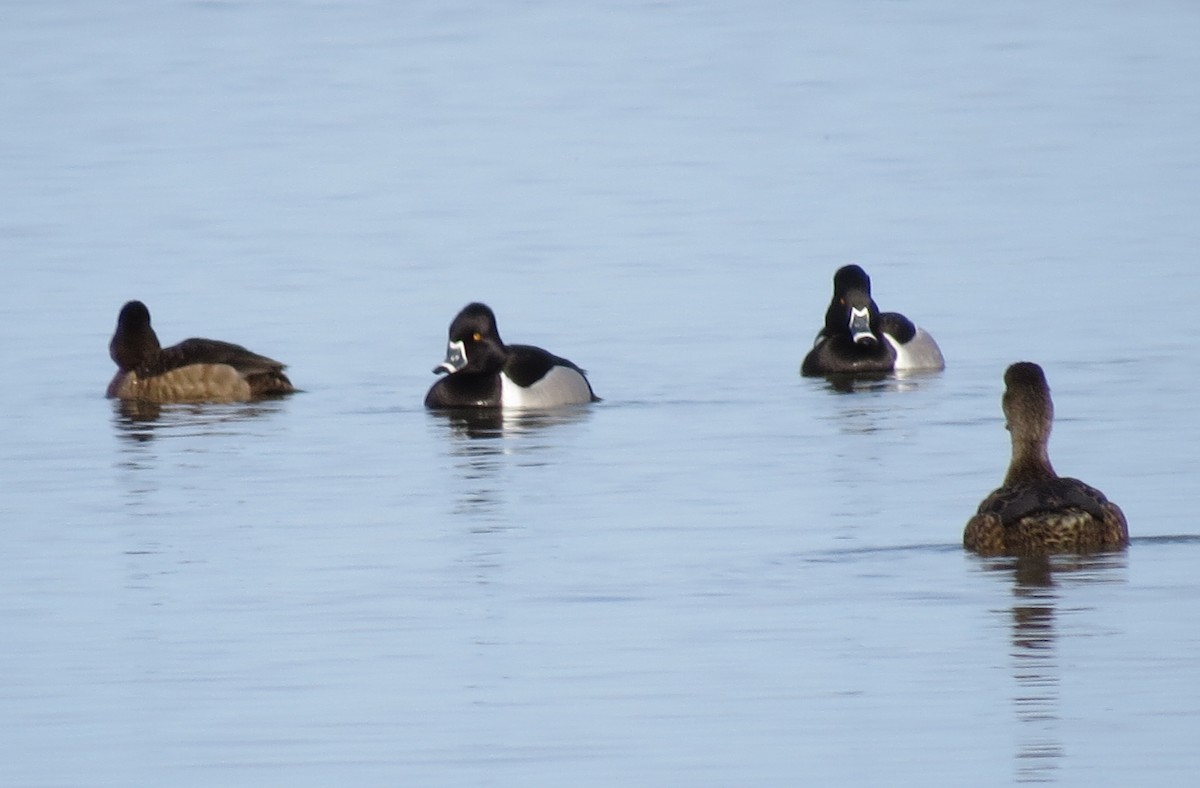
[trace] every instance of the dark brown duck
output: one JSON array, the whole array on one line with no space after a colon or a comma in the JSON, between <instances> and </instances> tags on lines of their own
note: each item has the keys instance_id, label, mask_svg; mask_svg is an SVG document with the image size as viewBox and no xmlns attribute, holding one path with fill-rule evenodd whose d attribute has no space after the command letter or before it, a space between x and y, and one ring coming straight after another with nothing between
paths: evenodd
<instances>
[{"instance_id":1,"label":"dark brown duck","mask_svg":"<svg viewBox=\"0 0 1200 788\"><path fill-rule=\"evenodd\" d=\"M109 346L110 356L119 368L107 389L107 397L160 403L177 402L234 402L285 394L296 391L284 371L285 365L270 358L254 353L239 345L210 339L192 338L166 348L162 348L151 324L149 311L143 303L135 300L125 304L120 312L115 332Z\"/></svg>"},{"instance_id":2,"label":"dark brown duck","mask_svg":"<svg viewBox=\"0 0 1200 788\"><path fill-rule=\"evenodd\" d=\"M1098 490L1077 479L1058 476L1050 463L1047 447L1053 420L1053 405L1045 376L1040 366L1030 362L1017 362L1008 367L1004 377L1006 386L1002 406L1012 443L1012 458L1003 485L986 497L966 526L963 539L966 548L984 555L1033 555L1066 552L1091 552L1121 548L1128 544L1127 522L1121 509Z\"/></svg>"}]
</instances>

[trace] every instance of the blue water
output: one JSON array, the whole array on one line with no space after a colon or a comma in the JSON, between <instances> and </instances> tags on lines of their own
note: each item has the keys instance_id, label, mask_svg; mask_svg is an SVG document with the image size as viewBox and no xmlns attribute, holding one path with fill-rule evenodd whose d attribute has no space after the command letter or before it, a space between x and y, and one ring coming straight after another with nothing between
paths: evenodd
<instances>
[{"instance_id":1,"label":"blue water","mask_svg":"<svg viewBox=\"0 0 1200 788\"><path fill-rule=\"evenodd\" d=\"M1200 524L1193 516L1197 372L1190 319L1199 243L1200 9L1185 3L1011 3L981 9L950 2L688 3L10 2L0 13L0 326L4 327L0 520L0 785L401 785L1190 784L1197 770ZM961 526L1004 474L1009 446L999 407L1004 367L1023 358L1045 366L1059 415L1050 449L1057 469L1101 488L1127 512L1134 544L1123 554L1045 561L981 560L960 550ZM507 341L540 344L587 367L602 404L556 415L467 424L421 408L453 314L472 299L491 303ZM130 410L102 398L114 368L105 351L118 310L131 297L147 302L164 343L202 334L283 359L302 394L262 404ZM797 373L828 304L833 270L850 261L869 270L881 308L906 312L936 336L949 362L945 373L840 390Z\"/></svg>"}]
</instances>

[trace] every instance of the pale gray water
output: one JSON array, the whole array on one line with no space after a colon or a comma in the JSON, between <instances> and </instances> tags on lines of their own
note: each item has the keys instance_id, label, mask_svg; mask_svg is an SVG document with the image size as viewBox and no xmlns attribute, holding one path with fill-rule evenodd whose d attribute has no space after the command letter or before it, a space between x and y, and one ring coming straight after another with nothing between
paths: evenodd
<instances>
[{"instance_id":1,"label":"pale gray water","mask_svg":"<svg viewBox=\"0 0 1200 788\"><path fill-rule=\"evenodd\" d=\"M1200 8L1184 2L965 5L957 2L623 3L9 2L0 11L0 247L5 370L0 547L0 785L402 785L1189 784L1199 767L1199 524L1193 514L1197 373L1190 323L1200 237ZM1135 542L1126 554L1017 564L962 554L961 526L1003 475L1008 447L999 407L1003 367L1023 357L1046 367L1060 416L1051 449L1058 469L1099 486L1126 509ZM476 298L495 307L506 340L542 344L588 368L603 402L591 409L494 425L462 424L420 408L455 311ZM129 413L101 396L113 369L105 350L120 304L135 296L148 302L163 341L208 334L285 360L304 393L280 402ZM905 311L937 336L950 364L945 374L840 392L796 373L826 308L833 270L853 260L871 272L880 306Z\"/></svg>"}]
</instances>

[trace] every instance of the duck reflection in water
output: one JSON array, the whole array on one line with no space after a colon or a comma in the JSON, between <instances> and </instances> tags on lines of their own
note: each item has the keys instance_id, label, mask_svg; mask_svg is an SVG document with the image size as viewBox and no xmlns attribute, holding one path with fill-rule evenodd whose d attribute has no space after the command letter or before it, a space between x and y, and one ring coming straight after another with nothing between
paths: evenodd
<instances>
[{"instance_id":1,"label":"duck reflection in water","mask_svg":"<svg viewBox=\"0 0 1200 788\"><path fill-rule=\"evenodd\" d=\"M1060 727L1062 717L1060 691L1062 669L1059 661L1057 624L1062 586L1123 582L1126 558L1123 552L1087 555L1026 556L988 559L987 571L1012 572L1014 602L1007 614L1011 635L1012 674L1015 684L1013 704L1019 732L1014 758L1015 778L1018 783L1053 782L1065 755Z\"/></svg>"},{"instance_id":2,"label":"duck reflection in water","mask_svg":"<svg viewBox=\"0 0 1200 788\"><path fill-rule=\"evenodd\" d=\"M902 371L890 373L881 372L867 373L832 373L822 376L827 388L834 393L849 394L864 392L906 392L918 390L924 382L940 380L941 375L928 371Z\"/></svg>"},{"instance_id":3,"label":"duck reflection in water","mask_svg":"<svg viewBox=\"0 0 1200 788\"><path fill-rule=\"evenodd\" d=\"M582 422L591 416L591 409L584 407L564 407L550 410L505 410L497 408L465 408L428 411L432 425L450 438L449 449L459 476L450 486L458 491L452 512L483 519L482 530L496 530L505 519L501 514L505 485L502 478L508 468L546 465L550 463L549 454L559 443L545 439L548 430Z\"/></svg>"},{"instance_id":4,"label":"duck reflection in water","mask_svg":"<svg viewBox=\"0 0 1200 788\"><path fill-rule=\"evenodd\" d=\"M245 403L219 404L202 404L190 403L166 404L140 400L113 400L113 422L120 437L136 442L145 442L171 434L205 432L214 432L233 423L255 419L280 411L282 402L276 398Z\"/></svg>"},{"instance_id":5,"label":"duck reflection in water","mask_svg":"<svg viewBox=\"0 0 1200 788\"><path fill-rule=\"evenodd\" d=\"M553 426L581 422L590 416L590 409L583 407L565 407L549 410L507 410L495 408L466 408L430 411L430 415L444 420L456 436L485 440L529 434Z\"/></svg>"}]
</instances>

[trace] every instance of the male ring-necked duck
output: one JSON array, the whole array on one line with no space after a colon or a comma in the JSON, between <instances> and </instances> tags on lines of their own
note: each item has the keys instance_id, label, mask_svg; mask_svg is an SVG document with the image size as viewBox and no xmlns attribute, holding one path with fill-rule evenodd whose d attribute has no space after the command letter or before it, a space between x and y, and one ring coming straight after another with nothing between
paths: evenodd
<instances>
[{"instance_id":1,"label":"male ring-necked duck","mask_svg":"<svg viewBox=\"0 0 1200 788\"><path fill-rule=\"evenodd\" d=\"M598 401L582 368L541 348L527 345L505 345L499 335L493 310L481 303L472 303L463 308L450 324L446 360L433 371L449 374L435 383L426 395L425 404L427 408L546 408Z\"/></svg>"},{"instance_id":2,"label":"male ring-necked duck","mask_svg":"<svg viewBox=\"0 0 1200 788\"><path fill-rule=\"evenodd\" d=\"M931 335L900 313L881 313L871 295L870 278L859 265L848 265L835 272L833 297L825 317L825 325L818 334L813 347L802 362L801 373L806 376L944 369L945 363L941 351Z\"/></svg>"},{"instance_id":3,"label":"male ring-necked duck","mask_svg":"<svg viewBox=\"0 0 1200 788\"><path fill-rule=\"evenodd\" d=\"M1017 362L1008 368L1004 377L1006 388L1002 401L1007 427L1011 434L1012 458L1003 485L986 497L965 527L963 541L966 548L984 555L1035 555L1062 552L1087 552L1124 547L1128 542L1128 528L1123 512L1099 491L1077 479L1057 476L1050 462L1047 447L1053 420L1053 406L1048 385L1041 366L1030 362Z\"/></svg>"},{"instance_id":4,"label":"male ring-necked duck","mask_svg":"<svg viewBox=\"0 0 1200 788\"><path fill-rule=\"evenodd\" d=\"M239 345L208 339L192 338L163 349L151 325L149 310L141 301L127 302L120 311L115 332L108 351L119 369L107 388L107 397L163 403L174 402L229 402L290 393L295 389L283 371L283 363L254 353Z\"/></svg>"}]
</instances>

